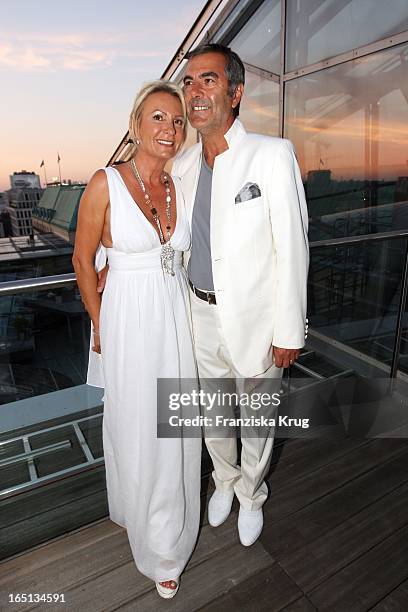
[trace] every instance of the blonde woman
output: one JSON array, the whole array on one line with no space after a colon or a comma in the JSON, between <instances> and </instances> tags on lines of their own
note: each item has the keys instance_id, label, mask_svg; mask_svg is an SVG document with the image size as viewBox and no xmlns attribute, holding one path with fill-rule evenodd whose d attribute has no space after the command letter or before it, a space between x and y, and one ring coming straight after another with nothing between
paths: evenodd
<instances>
[{"instance_id":1,"label":"blonde woman","mask_svg":"<svg viewBox=\"0 0 408 612\"><path fill-rule=\"evenodd\" d=\"M196 370L188 313L188 290L181 260L183 251L189 247L190 233L180 186L164 169L166 162L177 154L186 137L186 108L181 90L174 84L164 81L155 81L144 86L136 98L130 118L130 134L136 147L130 162L98 170L90 180L80 204L73 262L83 301L92 321L93 336L88 383L104 387L103 439L110 519L126 529L136 565L141 572L153 580L160 595L169 599L177 593L180 576L192 552L198 533L201 442L198 438L157 438L157 378L195 378ZM103 295L97 292L97 276L94 263L99 242L106 246L109 270ZM100 360L103 382L95 381L92 372L94 359Z\"/></svg>"}]
</instances>

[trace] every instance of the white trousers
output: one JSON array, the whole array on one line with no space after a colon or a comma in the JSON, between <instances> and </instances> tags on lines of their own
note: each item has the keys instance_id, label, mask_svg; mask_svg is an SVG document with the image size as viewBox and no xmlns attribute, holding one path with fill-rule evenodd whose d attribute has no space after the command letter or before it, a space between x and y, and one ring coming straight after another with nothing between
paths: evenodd
<instances>
[{"instance_id":1,"label":"white trousers","mask_svg":"<svg viewBox=\"0 0 408 612\"><path fill-rule=\"evenodd\" d=\"M262 436L256 436L253 431L250 437L246 436L241 429L242 450L241 455L241 466L237 466L237 437L212 437L210 431L205 429L205 441L214 466L213 478L217 489L227 491L233 488L242 507L246 510L256 510L261 508L266 499L268 490L264 479L269 469L273 446L275 428L271 427L266 434L264 427ZM276 384L281 380L283 369L273 365L264 373L251 379L244 379L233 365L222 331L217 305L212 305L199 298L190 289L194 342L202 390L210 388L214 393L216 382L210 379L230 379L239 393L252 390L257 379L264 380L276 379Z\"/></svg>"}]
</instances>

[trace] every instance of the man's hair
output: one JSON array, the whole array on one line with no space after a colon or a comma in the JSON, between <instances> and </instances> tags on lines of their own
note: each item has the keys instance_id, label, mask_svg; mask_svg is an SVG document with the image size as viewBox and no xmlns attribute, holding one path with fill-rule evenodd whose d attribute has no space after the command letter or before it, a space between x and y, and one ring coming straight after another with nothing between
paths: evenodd
<instances>
[{"instance_id":1,"label":"man's hair","mask_svg":"<svg viewBox=\"0 0 408 612\"><path fill-rule=\"evenodd\" d=\"M228 95L233 96L238 85L245 85L245 68L243 62L237 54L228 47L223 45L213 43L215 44L204 44L199 46L193 50L188 52L185 57L188 60L194 57L210 53L218 53L224 56L226 62L225 69L225 73L228 80ZM240 102L233 110L234 117L239 116Z\"/></svg>"}]
</instances>

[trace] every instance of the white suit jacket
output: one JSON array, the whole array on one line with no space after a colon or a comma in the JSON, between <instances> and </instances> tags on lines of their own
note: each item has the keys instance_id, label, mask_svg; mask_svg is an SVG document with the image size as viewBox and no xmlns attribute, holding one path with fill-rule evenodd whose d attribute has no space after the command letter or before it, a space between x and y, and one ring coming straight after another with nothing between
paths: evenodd
<instances>
[{"instance_id":1,"label":"white suit jacket","mask_svg":"<svg viewBox=\"0 0 408 612\"><path fill-rule=\"evenodd\" d=\"M212 182L210 236L214 288L224 337L236 370L245 377L251 377L266 371L273 363L272 346L287 348L300 348L304 346L307 329L306 309L307 279L309 257L307 231L308 217L304 191L298 164L290 141L246 132L241 122L237 118L225 136L229 149L215 158ZM202 145L198 143L182 153L173 163L172 174L180 178L190 221L191 222L201 163Z\"/></svg>"}]
</instances>

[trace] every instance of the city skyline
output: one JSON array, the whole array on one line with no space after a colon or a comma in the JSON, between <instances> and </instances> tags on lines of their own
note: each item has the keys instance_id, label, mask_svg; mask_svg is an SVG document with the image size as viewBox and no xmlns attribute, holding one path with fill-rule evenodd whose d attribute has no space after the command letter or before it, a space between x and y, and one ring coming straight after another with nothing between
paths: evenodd
<instances>
[{"instance_id":1,"label":"city skyline","mask_svg":"<svg viewBox=\"0 0 408 612\"><path fill-rule=\"evenodd\" d=\"M160 76L204 5L204 0L174 0L171 4L160 0L153 5L135 3L125 0L118 7L103 0L77 1L61 6L46 0L33 4L17 0L4 12L0 29L0 77L3 87L0 129L2 136L2 153L0 169L0 192L10 188L9 175L24 170L39 174L44 184L44 174L40 164L44 160L48 181L59 176L58 155L61 159L61 177L86 182L96 169L104 165L127 128L128 118L135 95L142 83Z\"/></svg>"}]
</instances>

